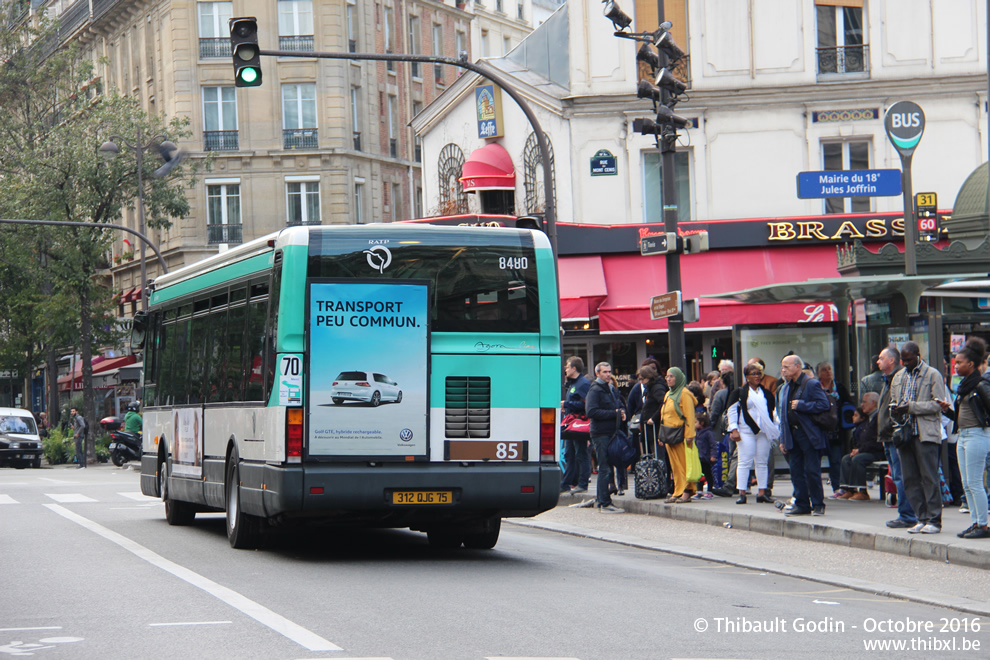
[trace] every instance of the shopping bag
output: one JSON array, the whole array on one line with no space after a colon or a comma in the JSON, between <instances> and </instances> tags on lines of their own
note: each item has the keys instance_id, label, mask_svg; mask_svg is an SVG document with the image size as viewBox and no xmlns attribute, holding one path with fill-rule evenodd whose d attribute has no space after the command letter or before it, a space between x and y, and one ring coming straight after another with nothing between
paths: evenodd
<instances>
[{"instance_id":1,"label":"shopping bag","mask_svg":"<svg viewBox=\"0 0 990 660\"><path fill-rule=\"evenodd\" d=\"M690 443L685 443L686 481L689 483L694 483L700 480L703 474L699 455L696 443L692 442Z\"/></svg>"}]
</instances>

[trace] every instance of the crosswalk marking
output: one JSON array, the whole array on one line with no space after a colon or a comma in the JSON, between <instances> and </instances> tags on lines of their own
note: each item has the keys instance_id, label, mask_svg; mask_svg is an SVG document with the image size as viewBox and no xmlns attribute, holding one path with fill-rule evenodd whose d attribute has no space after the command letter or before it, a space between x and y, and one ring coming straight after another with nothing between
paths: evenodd
<instances>
[{"instance_id":1,"label":"crosswalk marking","mask_svg":"<svg viewBox=\"0 0 990 660\"><path fill-rule=\"evenodd\" d=\"M98 502L96 500L84 495L78 493L52 494L46 493L45 495L57 502L62 503L79 503Z\"/></svg>"},{"instance_id":2,"label":"crosswalk marking","mask_svg":"<svg viewBox=\"0 0 990 660\"><path fill-rule=\"evenodd\" d=\"M142 502L147 502L152 499L140 492L119 492L118 495L137 501Z\"/></svg>"},{"instance_id":3,"label":"crosswalk marking","mask_svg":"<svg viewBox=\"0 0 990 660\"><path fill-rule=\"evenodd\" d=\"M0 504L19 504L19 502L14 499L10 496L5 494L0 494Z\"/></svg>"}]
</instances>

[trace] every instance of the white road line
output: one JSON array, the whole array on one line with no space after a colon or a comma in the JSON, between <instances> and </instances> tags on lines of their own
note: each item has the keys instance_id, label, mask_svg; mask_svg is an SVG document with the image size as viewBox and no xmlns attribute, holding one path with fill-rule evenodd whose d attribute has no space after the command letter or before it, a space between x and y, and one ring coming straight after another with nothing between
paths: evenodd
<instances>
[{"instance_id":1,"label":"white road line","mask_svg":"<svg viewBox=\"0 0 990 660\"><path fill-rule=\"evenodd\" d=\"M117 494L126 498L141 502L146 502L154 500L140 492L121 492Z\"/></svg>"},{"instance_id":2,"label":"white road line","mask_svg":"<svg viewBox=\"0 0 990 660\"><path fill-rule=\"evenodd\" d=\"M495 657L486 657L485 660L579 660L578 658L568 657L555 657L537 656L515 657L497 656ZM340 660L344 659L336 659Z\"/></svg>"},{"instance_id":3,"label":"white road line","mask_svg":"<svg viewBox=\"0 0 990 660\"><path fill-rule=\"evenodd\" d=\"M19 502L8 495L4 494L0 494L0 504L19 504Z\"/></svg>"},{"instance_id":4,"label":"white road line","mask_svg":"<svg viewBox=\"0 0 990 660\"><path fill-rule=\"evenodd\" d=\"M60 626L47 626L45 627L26 627L4 628L0 628L0 632L17 632L24 631L47 630L60 630L63 628Z\"/></svg>"},{"instance_id":5,"label":"white road line","mask_svg":"<svg viewBox=\"0 0 990 660\"><path fill-rule=\"evenodd\" d=\"M44 495L60 503L79 503L96 502L96 500L84 495L76 493L58 494L51 494L47 493Z\"/></svg>"},{"instance_id":6,"label":"white road line","mask_svg":"<svg viewBox=\"0 0 990 660\"><path fill-rule=\"evenodd\" d=\"M130 539L56 504L44 504L45 507L116 544L151 564L204 591L291 640L311 651L338 651L343 649L241 594L171 561Z\"/></svg>"},{"instance_id":7,"label":"white road line","mask_svg":"<svg viewBox=\"0 0 990 660\"><path fill-rule=\"evenodd\" d=\"M185 626L219 625L222 624L231 624L233 621L203 621L201 622L183 622L161 623L150 623L148 627L162 627Z\"/></svg>"}]
</instances>

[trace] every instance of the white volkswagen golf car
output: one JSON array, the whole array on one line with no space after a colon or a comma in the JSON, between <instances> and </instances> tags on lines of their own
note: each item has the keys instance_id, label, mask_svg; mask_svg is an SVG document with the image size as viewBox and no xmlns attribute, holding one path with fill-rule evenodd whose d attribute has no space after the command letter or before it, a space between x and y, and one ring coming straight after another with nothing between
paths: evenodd
<instances>
[{"instance_id":1,"label":"white volkswagen golf car","mask_svg":"<svg viewBox=\"0 0 990 660\"><path fill-rule=\"evenodd\" d=\"M342 371L334 381L331 390L331 397L334 404L339 405L347 401L357 401L371 404L375 408L382 402L391 401L397 403L402 401L402 392L397 383L385 375L379 373L360 371Z\"/></svg>"}]
</instances>

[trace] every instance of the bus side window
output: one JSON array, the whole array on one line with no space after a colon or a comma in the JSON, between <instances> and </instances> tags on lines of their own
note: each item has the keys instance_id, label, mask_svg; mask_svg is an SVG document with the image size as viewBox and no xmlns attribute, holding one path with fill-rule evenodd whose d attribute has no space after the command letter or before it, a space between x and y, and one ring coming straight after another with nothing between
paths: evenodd
<instances>
[{"instance_id":1,"label":"bus side window","mask_svg":"<svg viewBox=\"0 0 990 660\"><path fill-rule=\"evenodd\" d=\"M224 402L234 402L244 400L244 361L245 323L247 315L247 304L242 304L229 310L227 332L226 372L222 398Z\"/></svg>"},{"instance_id":2,"label":"bus side window","mask_svg":"<svg viewBox=\"0 0 990 660\"><path fill-rule=\"evenodd\" d=\"M265 392L271 394L274 384L276 365L278 314L282 276L282 252L278 251L275 255L268 310L268 318L265 343L266 359L266 375Z\"/></svg>"},{"instance_id":3,"label":"bus side window","mask_svg":"<svg viewBox=\"0 0 990 660\"><path fill-rule=\"evenodd\" d=\"M212 340L207 356L209 367L209 382L207 394L207 402L214 403L222 401L226 374L224 344L226 337L227 315L228 311L225 305L221 307L219 306L211 312L212 326Z\"/></svg>"},{"instance_id":4,"label":"bus side window","mask_svg":"<svg viewBox=\"0 0 990 660\"><path fill-rule=\"evenodd\" d=\"M246 357L246 391L245 400L252 401L262 401L264 392L264 351L266 326L268 311L267 282L264 287L252 286L252 298L248 309L247 334L245 345Z\"/></svg>"}]
</instances>

